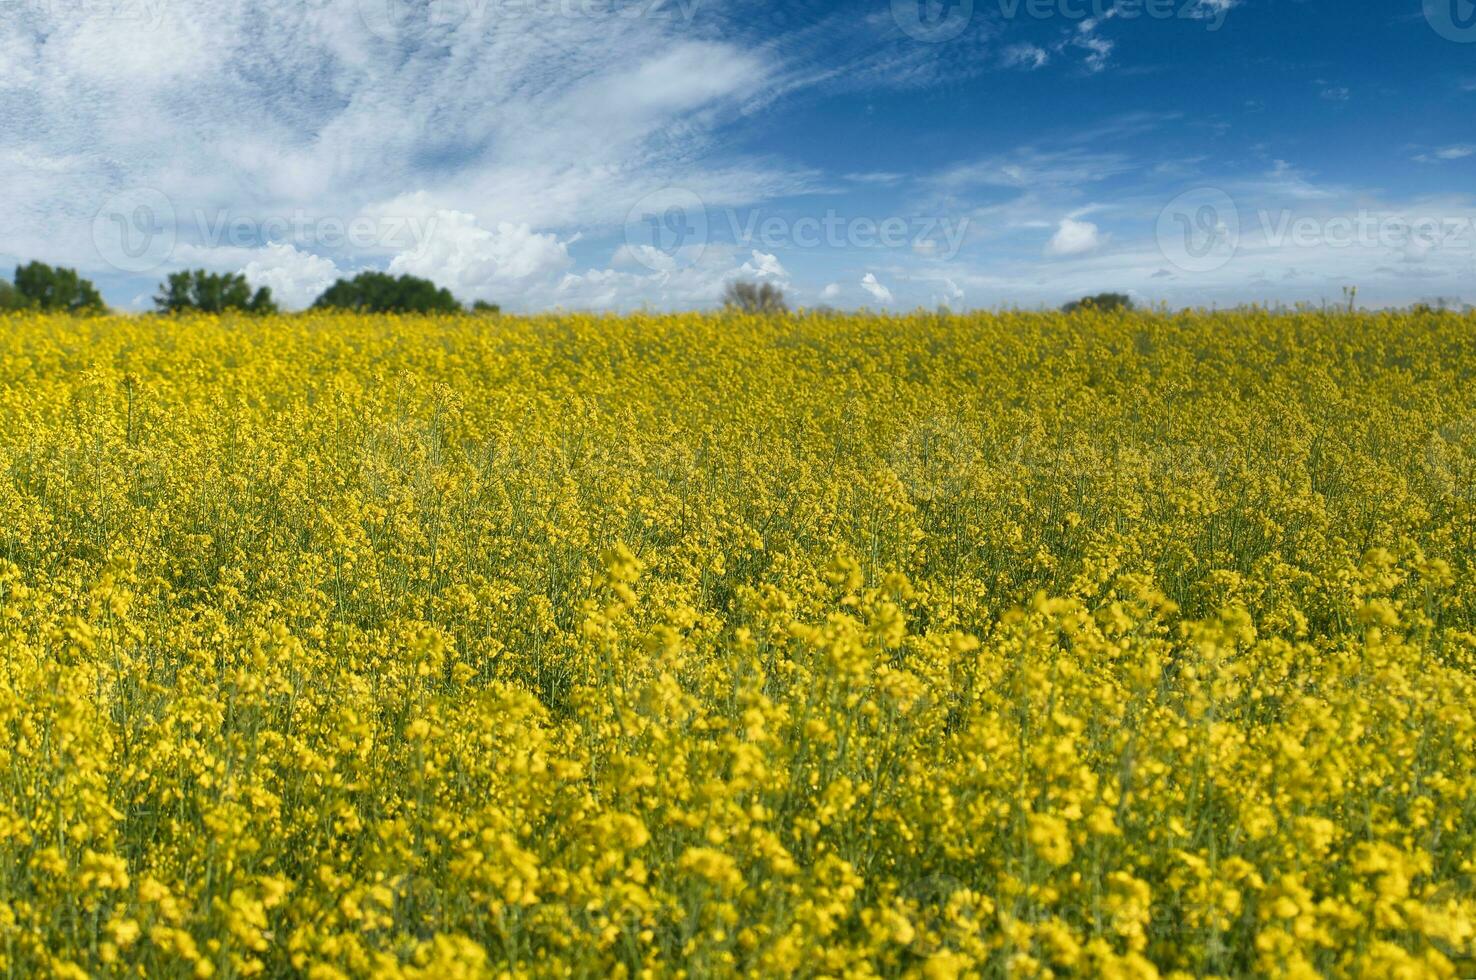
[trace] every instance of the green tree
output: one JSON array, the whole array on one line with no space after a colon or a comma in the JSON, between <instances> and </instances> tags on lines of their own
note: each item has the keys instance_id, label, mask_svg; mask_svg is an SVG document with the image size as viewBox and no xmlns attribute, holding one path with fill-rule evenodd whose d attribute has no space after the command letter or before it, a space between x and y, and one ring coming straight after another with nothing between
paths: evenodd
<instances>
[{"instance_id":1,"label":"green tree","mask_svg":"<svg viewBox=\"0 0 1476 980\"><path fill-rule=\"evenodd\" d=\"M55 268L40 262L34 262L17 268L13 287L20 300L19 306L50 312L91 313L103 312L106 307L93 283L80 277L75 269Z\"/></svg>"},{"instance_id":2,"label":"green tree","mask_svg":"<svg viewBox=\"0 0 1476 980\"><path fill-rule=\"evenodd\" d=\"M175 272L169 276L154 299L156 307L160 312L175 313L189 311L213 313L235 310L258 314L276 313L278 309L268 287L261 287L253 293L244 275L237 273L216 274L201 270Z\"/></svg>"},{"instance_id":3,"label":"green tree","mask_svg":"<svg viewBox=\"0 0 1476 980\"><path fill-rule=\"evenodd\" d=\"M472 312L483 315L498 315L501 311L500 305L493 303L478 299L472 305Z\"/></svg>"},{"instance_id":4,"label":"green tree","mask_svg":"<svg viewBox=\"0 0 1476 980\"><path fill-rule=\"evenodd\" d=\"M16 309L20 308L24 305L19 294L8 280L0 279L0 311Z\"/></svg>"},{"instance_id":5,"label":"green tree","mask_svg":"<svg viewBox=\"0 0 1476 980\"><path fill-rule=\"evenodd\" d=\"M338 280L323 293L313 305L313 309L335 309L369 313L454 313L462 311L462 307L449 290L439 287L427 280L407 275L396 277L382 272L368 271L359 274L351 280Z\"/></svg>"},{"instance_id":6,"label":"green tree","mask_svg":"<svg viewBox=\"0 0 1476 980\"><path fill-rule=\"evenodd\" d=\"M1063 308L1063 312L1070 313L1090 309L1105 311L1131 311L1134 307L1134 303L1128 294L1107 292L1098 294L1067 303Z\"/></svg>"},{"instance_id":7,"label":"green tree","mask_svg":"<svg viewBox=\"0 0 1476 980\"><path fill-rule=\"evenodd\" d=\"M765 314L775 314L787 312L788 308L783 291L771 283L756 284L744 281L737 281L727 284L724 295L724 307L746 313Z\"/></svg>"}]
</instances>

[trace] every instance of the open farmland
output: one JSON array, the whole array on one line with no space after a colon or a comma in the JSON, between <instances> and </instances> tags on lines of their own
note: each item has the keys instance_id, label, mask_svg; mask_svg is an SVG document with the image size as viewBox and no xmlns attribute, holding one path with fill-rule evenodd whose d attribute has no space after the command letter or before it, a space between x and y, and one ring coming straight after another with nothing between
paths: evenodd
<instances>
[{"instance_id":1,"label":"open farmland","mask_svg":"<svg viewBox=\"0 0 1476 980\"><path fill-rule=\"evenodd\" d=\"M865 316L72 318L0 313L0 966L9 976L728 975L1229 975L1472 976L1476 964L1476 318L1446 314L1087 314Z\"/></svg>"}]
</instances>

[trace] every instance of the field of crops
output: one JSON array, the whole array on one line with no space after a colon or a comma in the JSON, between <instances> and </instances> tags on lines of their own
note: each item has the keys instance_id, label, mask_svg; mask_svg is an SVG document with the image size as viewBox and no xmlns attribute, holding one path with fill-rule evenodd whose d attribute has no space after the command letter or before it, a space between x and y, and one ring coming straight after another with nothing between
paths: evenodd
<instances>
[{"instance_id":1,"label":"field of crops","mask_svg":"<svg viewBox=\"0 0 1476 980\"><path fill-rule=\"evenodd\" d=\"M5 976L190 976L777 975L1476 976L1476 318L1434 314L814 317L79 319L0 314L0 966Z\"/></svg>"}]
</instances>

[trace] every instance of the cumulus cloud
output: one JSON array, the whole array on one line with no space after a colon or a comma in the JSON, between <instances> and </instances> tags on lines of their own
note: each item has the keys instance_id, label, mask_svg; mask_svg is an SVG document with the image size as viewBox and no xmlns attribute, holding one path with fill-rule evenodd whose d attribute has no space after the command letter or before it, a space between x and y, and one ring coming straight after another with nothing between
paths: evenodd
<instances>
[{"instance_id":1,"label":"cumulus cloud","mask_svg":"<svg viewBox=\"0 0 1476 980\"><path fill-rule=\"evenodd\" d=\"M389 264L391 274L410 274L430 279L463 298L516 302L530 286L538 285L568 269L572 264L566 243L553 234L536 232L527 225L501 221L492 228L482 228L476 216L465 212L437 210L429 237L414 250L396 255Z\"/></svg>"},{"instance_id":2,"label":"cumulus cloud","mask_svg":"<svg viewBox=\"0 0 1476 980\"><path fill-rule=\"evenodd\" d=\"M682 266L679 257L675 254L660 249L653 245L638 243L622 243L616 250L611 260L612 266L616 268L641 267L660 273L669 274L678 270Z\"/></svg>"},{"instance_id":3,"label":"cumulus cloud","mask_svg":"<svg viewBox=\"0 0 1476 980\"><path fill-rule=\"evenodd\" d=\"M864 275L860 283L861 288L871 296L878 304L887 305L894 303L894 295L888 287L879 282L876 276L869 272Z\"/></svg>"},{"instance_id":4,"label":"cumulus cloud","mask_svg":"<svg viewBox=\"0 0 1476 980\"><path fill-rule=\"evenodd\" d=\"M644 307L691 309L715 306L720 303L725 287L735 279L763 279L787 286L789 274L776 256L754 250L745 251L728 244L713 244L698 252L675 257L656 251L667 260L660 264L654 258L638 257L643 247L621 246L616 255L624 260L618 267L566 273L551 290L536 297L544 305L576 309L625 310Z\"/></svg>"},{"instance_id":5,"label":"cumulus cloud","mask_svg":"<svg viewBox=\"0 0 1476 980\"><path fill-rule=\"evenodd\" d=\"M277 303L285 309L301 309L307 307L330 285L343 275L335 261L303 250L288 242L273 242L260 246L181 243L174 251L175 262L182 268L202 268L215 272L241 272L253 287L269 287Z\"/></svg>"},{"instance_id":6,"label":"cumulus cloud","mask_svg":"<svg viewBox=\"0 0 1476 980\"><path fill-rule=\"evenodd\" d=\"M1061 219L1056 231L1049 241L1044 252L1049 256L1061 257L1079 255L1097 250L1104 242L1104 238L1095 224L1070 218Z\"/></svg>"},{"instance_id":7,"label":"cumulus cloud","mask_svg":"<svg viewBox=\"0 0 1476 980\"><path fill-rule=\"evenodd\" d=\"M763 253L754 249L750 260L740 267L739 272L743 276L781 280L788 280L788 273L775 255Z\"/></svg>"},{"instance_id":8,"label":"cumulus cloud","mask_svg":"<svg viewBox=\"0 0 1476 980\"><path fill-rule=\"evenodd\" d=\"M307 307L342 275L333 260L300 251L290 244L278 243L263 248L242 266L243 273L253 287L270 287L277 303L285 309L302 309Z\"/></svg>"}]
</instances>

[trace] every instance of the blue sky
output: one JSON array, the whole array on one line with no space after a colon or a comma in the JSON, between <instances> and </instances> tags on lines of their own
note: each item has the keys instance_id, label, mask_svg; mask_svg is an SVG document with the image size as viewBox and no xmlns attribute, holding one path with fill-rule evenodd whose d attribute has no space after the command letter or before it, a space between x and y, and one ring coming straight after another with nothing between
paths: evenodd
<instances>
[{"instance_id":1,"label":"blue sky","mask_svg":"<svg viewBox=\"0 0 1476 980\"><path fill-rule=\"evenodd\" d=\"M35 258L82 268L116 307L143 310L162 276L184 266L243 272L292 307L304 306L335 278L369 268L412 273L514 310L708 308L734 278L774 280L799 304L881 308L1046 306L1108 288L1174 306L1340 301L1347 286L1368 306L1444 298L1476 303L1476 4L1469 0L913 0L771 4L693 0L0 0L0 265Z\"/></svg>"}]
</instances>

